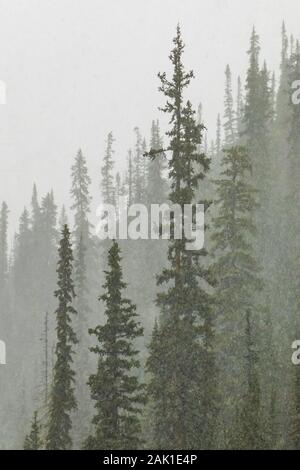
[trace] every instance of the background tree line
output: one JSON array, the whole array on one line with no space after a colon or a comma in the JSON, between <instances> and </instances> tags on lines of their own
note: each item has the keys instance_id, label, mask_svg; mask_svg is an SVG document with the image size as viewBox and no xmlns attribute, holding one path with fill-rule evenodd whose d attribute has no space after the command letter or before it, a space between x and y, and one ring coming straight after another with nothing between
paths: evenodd
<instances>
[{"instance_id":1,"label":"background tree line","mask_svg":"<svg viewBox=\"0 0 300 470\"><path fill-rule=\"evenodd\" d=\"M261 58L259 36L253 28L248 53L249 62L245 83L237 76L234 98L232 73L229 64L225 70L224 113L217 116L216 137L209 142L201 104L197 109L184 97L194 74L184 69L184 44L178 26L170 56L172 74L159 73L160 91L166 99L162 112L168 116L169 125L164 137L157 119L152 121L148 143L137 126L134 130L136 145L126 156L126 172L117 171L114 155L114 135L109 132L99 174L99 194L103 202L117 204L119 196L126 196L128 204L176 203L180 205L204 202L206 216L205 247L197 252L186 250L186 240L140 240L102 241L97 238L91 222L90 176L85 155L79 149L71 169L71 208L58 208L52 191L40 198L35 184L30 207L23 210L12 249L8 247L9 207L3 202L0 215L0 279L1 331L5 331L10 367L0 369L1 405L1 448L52 449L84 448L93 449L155 448L168 449L255 448L300 448L300 372L291 362L291 345L299 330L299 246L300 108L291 102L292 82L300 77L300 44L288 35L283 24L280 76L276 78Z\"/></svg>"}]
</instances>

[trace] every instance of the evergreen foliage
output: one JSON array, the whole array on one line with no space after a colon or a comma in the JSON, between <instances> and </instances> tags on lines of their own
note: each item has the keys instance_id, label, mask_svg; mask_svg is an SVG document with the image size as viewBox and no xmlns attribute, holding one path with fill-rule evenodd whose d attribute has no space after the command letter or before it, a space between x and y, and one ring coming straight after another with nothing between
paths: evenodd
<instances>
[{"instance_id":1,"label":"evergreen foliage","mask_svg":"<svg viewBox=\"0 0 300 470\"><path fill-rule=\"evenodd\" d=\"M56 310L56 320L57 324L56 328L57 340L55 352L56 357L54 366L53 377L53 383L51 393L49 411L49 420L46 441L46 448L49 450L63 450L70 449L72 445L72 441L70 433L72 425L71 418L72 411L75 410L77 405L74 393L75 372L72 368L74 350L73 346L77 343L77 339L72 327L72 316L76 314L73 303L75 297L74 284L72 277L73 265L73 256L70 238L70 232L67 225L65 225L62 234L59 250L59 258L57 270L58 280L55 295L58 301L58 306Z\"/></svg>"},{"instance_id":2,"label":"evergreen foliage","mask_svg":"<svg viewBox=\"0 0 300 470\"><path fill-rule=\"evenodd\" d=\"M112 172L114 166L113 157L113 146L114 140L112 132L109 132L107 139L107 143L106 147L105 156L103 160L103 166L101 170L102 182L101 180L102 194L103 202L109 204L114 204L115 201L114 194L115 196L114 179Z\"/></svg>"},{"instance_id":3,"label":"evergreen foliage","mask_svg":"<svg viewBox=\"0 0 300 470\"><path fill-rule=\"evenodd\" d=\"M123 280L119 245L114 241L108 253L108 269L105 273L104 293L98 298L105 303L105 309L106 323L88 331L97 338L97 345L90 350L98 356L98 366L96 374L90 376L89 383L92 398L95 402L96 414L92 421L96 432L88 438L85 444L85 448L110 450L117 449L136 449L141 444L139 415L141 411L141 406L145 401L143 386L138 382L137 370L140 366L136 344L136 339L144 333L137 319L136 306L122 294L126 286Z\"/></svg>"},{"instance_id":4,"label":"evergreen foliage","mask_svg":"<svg viewBox=\"0 0 300 470\"><path fill-rule=\"evenodd\" d=\"M41 431L41 427L39 423L38 422L37 412L35 412L34 415L31 427L31 430L28 436L26 436L24 444L24 450L40 450L42 446L42 441L40 435Z\"/></svg>"},{"instance_id":5,"label":"evergreen foliage","mask_svg":"<svg viewBox=\"0 0 300 470\"><path fill-rule=\"evenodd\" d=\"M150 348L150 355L148 361L148 370L150 374L149 394L153 401L154 427L162 431L156 436L155 445L160 448L171 449L188 449L205 447L205 443L212 442L211 438L212 428L210 420L214 406L213 401L212 371L214 366L212 343L213 338L212 313L212 301L208 292L200 285L200 280L209 280L209 274L199 260L205 253L204 249L199 253L186 251L186 240L184 236L181 240L170 238L168 256L169 265L158 278L158 284L162 286L166 285L166 290L158 294L157 303L161 310L161 318L155 328ZM178 204L182 209L184 204L193 203L195 192L209 167L209 161L205 155L198 152L202 139L203 124L196 124L195 115L190 102L184 103L184 92L193 77L193 72L185 72L182 60L184 47L179 25L170 57L173 68L173 75L170 81L164 73L159 74L161 85L160 89L167 99L167 104L162 110L170 115L170 130L166 133L170 140L168 151L172 153L169 162L169 176L171 184L169 199L174 204ZM171 225L174 230L174 217Z\"/></svg>"},{"instance_id":6,"label":"evergreen foliage","mask_svg":"<svg viewBox=\"0 0 300 470\"><path fill-rule=\"evenodd\" d=\"M255 234L254 215L257 205L255 200L256 192L248 181L251 174L251 163L245 148L240 146L225 149L222 161L223 170L220 179L215 182L217 189L217 203L219 207L218 214L213 221L214 231L212 237L217 260L214 266L214 275L217 281L216 294L216 301L218 308L218 322L222 331L221 346L226 362L223 366L226 371L229 403L223 403L223 409L228 407L233 417L236 409L240 414L240 427L234 421L235 433L234 439L238 439L238 448L258 448L262 445L260 433L260 402L261 398L258 378L259 330L259 314L261 313L257 304L257 294L262 288L262 284L259 274L259 267L255 259L253 251L253 238ZM230 364L236 365L229 376L227 375ZM237 407L236 399L238 393L240 397L240 402ZM228 390L235 390L231 397ZM243 379L241 388L241 375Z\"/></svg>"}]
</instances>

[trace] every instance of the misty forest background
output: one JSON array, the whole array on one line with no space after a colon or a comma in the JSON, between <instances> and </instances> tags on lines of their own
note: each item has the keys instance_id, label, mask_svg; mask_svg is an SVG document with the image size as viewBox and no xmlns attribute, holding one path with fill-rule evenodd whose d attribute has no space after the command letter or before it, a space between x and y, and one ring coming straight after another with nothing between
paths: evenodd
<instances>
[{"instance_id":1,"label":"misty forest background","mask_svg":"<svg viewBox=\"0 0 300 470\"><path fill-rule=\"evenodd\" d=\"M7 346L8 366L0 366L0 447L34 449L129 449L300 448L300 368L291 364L292 342L300 337L299 319L300 279L300 106L291 104L292 82L300 78L300 45L282 26L281 74L276 77L263 61L258 34L253 28L248 52L249 63L245 83L231 75L230 65L225 70L224 112L216 117L217 134L209 143L201 106L196 102L197 111L184 95L194 74L184 69L184 43L178 26L170 56L173 74L159 73L158 82L166 104L161 111L167 115L169 125L166 134L161 131L156 109L146 138L135 128L136 146L126 154L126 172L120 171L114 161L114 134L109 132L99 164L99 194L90 194L90 177L86 157L80 149L74 157L70 183L72 207L57 207L54 193L38 194L38 182L33 188L32 199L22 213L12 249L8 249L9 208L3 201L0 218L0 332ZM121 194L129 203L151 204L169 202L181 204L205 202L205 248L197 252L185 250L185 240L100 240L95 234L90 211L91 200L115 204Z\"/></svg>"}]
</instances>

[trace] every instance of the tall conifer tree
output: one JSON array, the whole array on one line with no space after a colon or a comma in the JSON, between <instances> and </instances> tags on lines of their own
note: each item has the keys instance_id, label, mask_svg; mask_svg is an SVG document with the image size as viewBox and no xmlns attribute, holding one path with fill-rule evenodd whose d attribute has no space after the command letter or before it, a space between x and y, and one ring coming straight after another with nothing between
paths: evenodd
<instances>
[{"instance_id":1,"label":"tall conifer tree","mask_svg":"<svg viewBox=\"0 0 300 470\"><path fill-rule=\"evenodd\" d=\"M88 393L87 381L90 371L88 349L90 345L88 331L89 319L94 311L94 306L93 297L96 296L96 260L97 254L94 240L91 235L91 230L92 226L89 219L91 199L90 192L91 179L89 175L86 158L80 149L76 156L72 169L72 178L71 195L73 203L71 208L74 212L74 229L73 233L74 241L74 279L76 295L75 304L77 315L74 323L74 327L80 347L75 359L76 370L78 370L80 374L76 384L76 395L78 399L79 406L75 413L73 421L74 442L77 448L86 436L89 418L89 403L85 400ZM106 154L107 158L106 164L108 173L107 190L109 190L110 161L112 156L112 150L113 138L111 133L108 138L108 145Z\"/></svg>"},{"instance_id":2,"label":"tall conifer tree","mask_svg":"<svg viewBox=\"0 0 300 470\"><path fill-rule=\"evenodd\" d=\"M112 132L108 134L105 154L101 171L102 180L101 181L102 194L103 202L109 204L114 204L115 200L114 195L115 197L114 178L112 173L114 165L113 156L114 152L113 148L114 138Z\"/></svg>"},{"instance_id":3,"label":"tall conifer tree","mask_svg":"<svg viewBox=\"0 0 300 470\"><path fill-rule=\"evenodd\" d=\"M72 425L71 418L71 414L77 407L74 391L75 372L72 368L74 350L73 346L77 343L77 339L72 327L72 318L76 313L73 304L75 296L74 283L72 278L73 266L73 256L70 237L70 232L66 224L63 230L58 252L59 256L57 271L58 276L57 289L54 294L58 301L58 306L56 312L56 318L57 324L56 328L57 340L55 352L56 358L54 366L53 379L53 383L51 393L49 411L49 421L46 442L46 448L50 450L65 450L70 449L72 445L71 432Z\"/></svg>"},{"instance_id":4,"label":"tall conifer tree","mask_svg":"<svg viewBox=\"0 0 300 470\"><path fill-rule=\"evenodd\" d=\"M40 435L41 431L41 427L39 423L38 424L38 419L37 412L35 412L34 415L31 427L31 430L28 436L26 436L24 444L24 450L40 450L42 446L42 441Z\"/></svg>"},{"instance_id":5,"label":"tall conifer tree","mask_svg":"<svg viewBox=\"0 0 300 470\"><path fill-rule=\"evenodd\" d=\"M213 393L212 378L214 364L212 344L213 338L213 330L211 312L211 299L201 280L209 281L209 275L205 268L201 266L200 259L205 251L193 252L186 250L186 240L184 236L181 240L170 238L168 254L169 265L158 278L158 285L167 285L167 290L159 294L157 301L162 313L150 347L150 356L148 360L148 370L150 374L149 392L153 403L154 426L161 430L154 443L160 448L185 449L198 448L212 442L212 429L210 418L213 413ZM169 114L171 127L167 134L170 139L168 150L172 154L169 163L169 174L171 182L171 190L169 198L173 204L178 204L182 208L184 204L192 204L199 181L203 179L209 165L209 161L204 154L197 153L202 141L203 124L196 124L194 112L189 101L185 106L183 94L193 76L193 72L185 72L182 60L184 46L179 25L170 57L173 68L173 77L169 81L165 73L159 74L161 85L160 89L167 99L167 104L162 110ZM200 340L201 331L204 338L203 345ZM159 342L155 340L158 335L163 339ZM160 359L159 364L156 359L159 353ZM174 230L174 217L171 224Z\"/></svg>"},{"instance_id":6,"label":"tall conifer tree","mask_svg":"<svg viewBox=\"0 0 300 470\"><path fill-rule=\"evenodd\" d=\"M237 141L243 131L243 121L244 105L242 89L242 84L240 76L238 76L237 85L237 98L236 115L236 119L237 123L236 127L237 133Z\"/></svg>"},{"instance_id":7,"label":"tall conifer tree","mask_svg":"<svg viewBox=\"0 0 300 470\"><path fill-rule=\"evenodd\" d=\"M225 78L226 76L225 85L225 91L224 110L225 108L224 114L225 122L224 120L225 143L226 146L230 146L234 145L236 132L235 131L236 125L236 121L233 103L232 87L232 83L231 70L228 64L225 71Z\"/></svg>"},{"instance_id":8,"label":"tall conifer tree","mask_svg":"<svg viewBox=\"0 0 300 470\"><path fill-rule=\"evenodd\" d=\"M92 398L95 402L95 408L97 412L93 419L93 423L95 427L95 433L86 440L85 447L92 449L136 449L140 444L140 428L139 417L141 406L145 401L143 387L138 381L137 374L137 369L140 365L135 342L138 337L142 335L143 331L137 319L136 307L122 294L126 286L123 280L119 245L114 241L108 253L108 269L105 273L106 279L103 287L105 292L98 298L105 303L106 307L105 311L106 323L90 330L90 334L96 336L98 344L90 350L98 355L98 368L96 373L90 376L89 383Z\"/></svg>"},{"instance_id":9,"label":"tall conifer tree","mask_svg":"<svg viewBox=\"0 0 300 470\"><path fill-rule=\"evenodd\" d=\"M238 410L239 427L234 421L234 439L231 445L235 445L239 448L259 448L262 444L260 418L261 417L258 351L259 345L260 311L257 302L257 293L261 291L262 285L259 275L259 267L255 259L253 248L253 237L255 233L254 216L257 205L255 200L256 191L248 181L251 170L251 163L244 147L237 146L225 150L222 162L223 171L220 179L216 181L219 211L213 222L214 231L212 238L217 259L214 269L214 274L217 281L216 296L219 329L222 333L221 348L226 359L236 366L231 371L226 396L230 397L222 406L226 416L226 407L232 407L228 416L234 417L234 409ZM226 373L225 378L228 382L229 364L223 364ZM237 402L237 396L240 396L240 403ZM232 394L232 402L229 390Z\"/></svg>"}]
</instances>

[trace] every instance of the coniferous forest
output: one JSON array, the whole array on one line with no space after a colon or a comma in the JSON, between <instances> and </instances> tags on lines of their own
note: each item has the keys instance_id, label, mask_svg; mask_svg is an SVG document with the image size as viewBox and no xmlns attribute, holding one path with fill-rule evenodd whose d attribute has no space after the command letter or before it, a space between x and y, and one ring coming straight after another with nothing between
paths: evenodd
<instances>
[{"instance_id":1,"label":"coniferous forest","mask_svg":"<svg viewBox=\"0 0 300 470\"><path fill-rule=\"evenodd\" d=\"M216 136L207 128L201 103L188 101L188 91L197 74L185 66L186 51L195 45L185 42L184 25L174 25L174 37L165 58L167 72L153 68L163 105L159 110L154 107L148 134L143 135L138 125L132 130L135 144L131 150L124 149L121 166L115 152L116 130L109 131L100 153L98 174L91 174L85 149L77 149L69 175L63 175L73 204L57 205L54 190L41 195L38 180L33 185L31 201L26 201L11 247L9 241L11 210L5 200L0 204L0 330L7 347L8 364L0 367L0 448L34 450L98 449L103 450L134 449L300 449L300 368L292 363L292 343L300 337L299 294L300 282L300 108L291 101L293 82L300 78L300 45L282 24L281 35L281 62L279 76L267 67L257 29L250 30L244 79L233 75L230 64L223 70L224 100L216 117ZM117 205L121 195L129 204L143 204L147 209L153 204L170 203L180 205L203 203L205 210L205 243L201 250L186 250L187 239L100 239L97 235L92 207L93 201ZM100 193L94 195L90 183L96 179Z\"/></svg>"}]
</instances>

